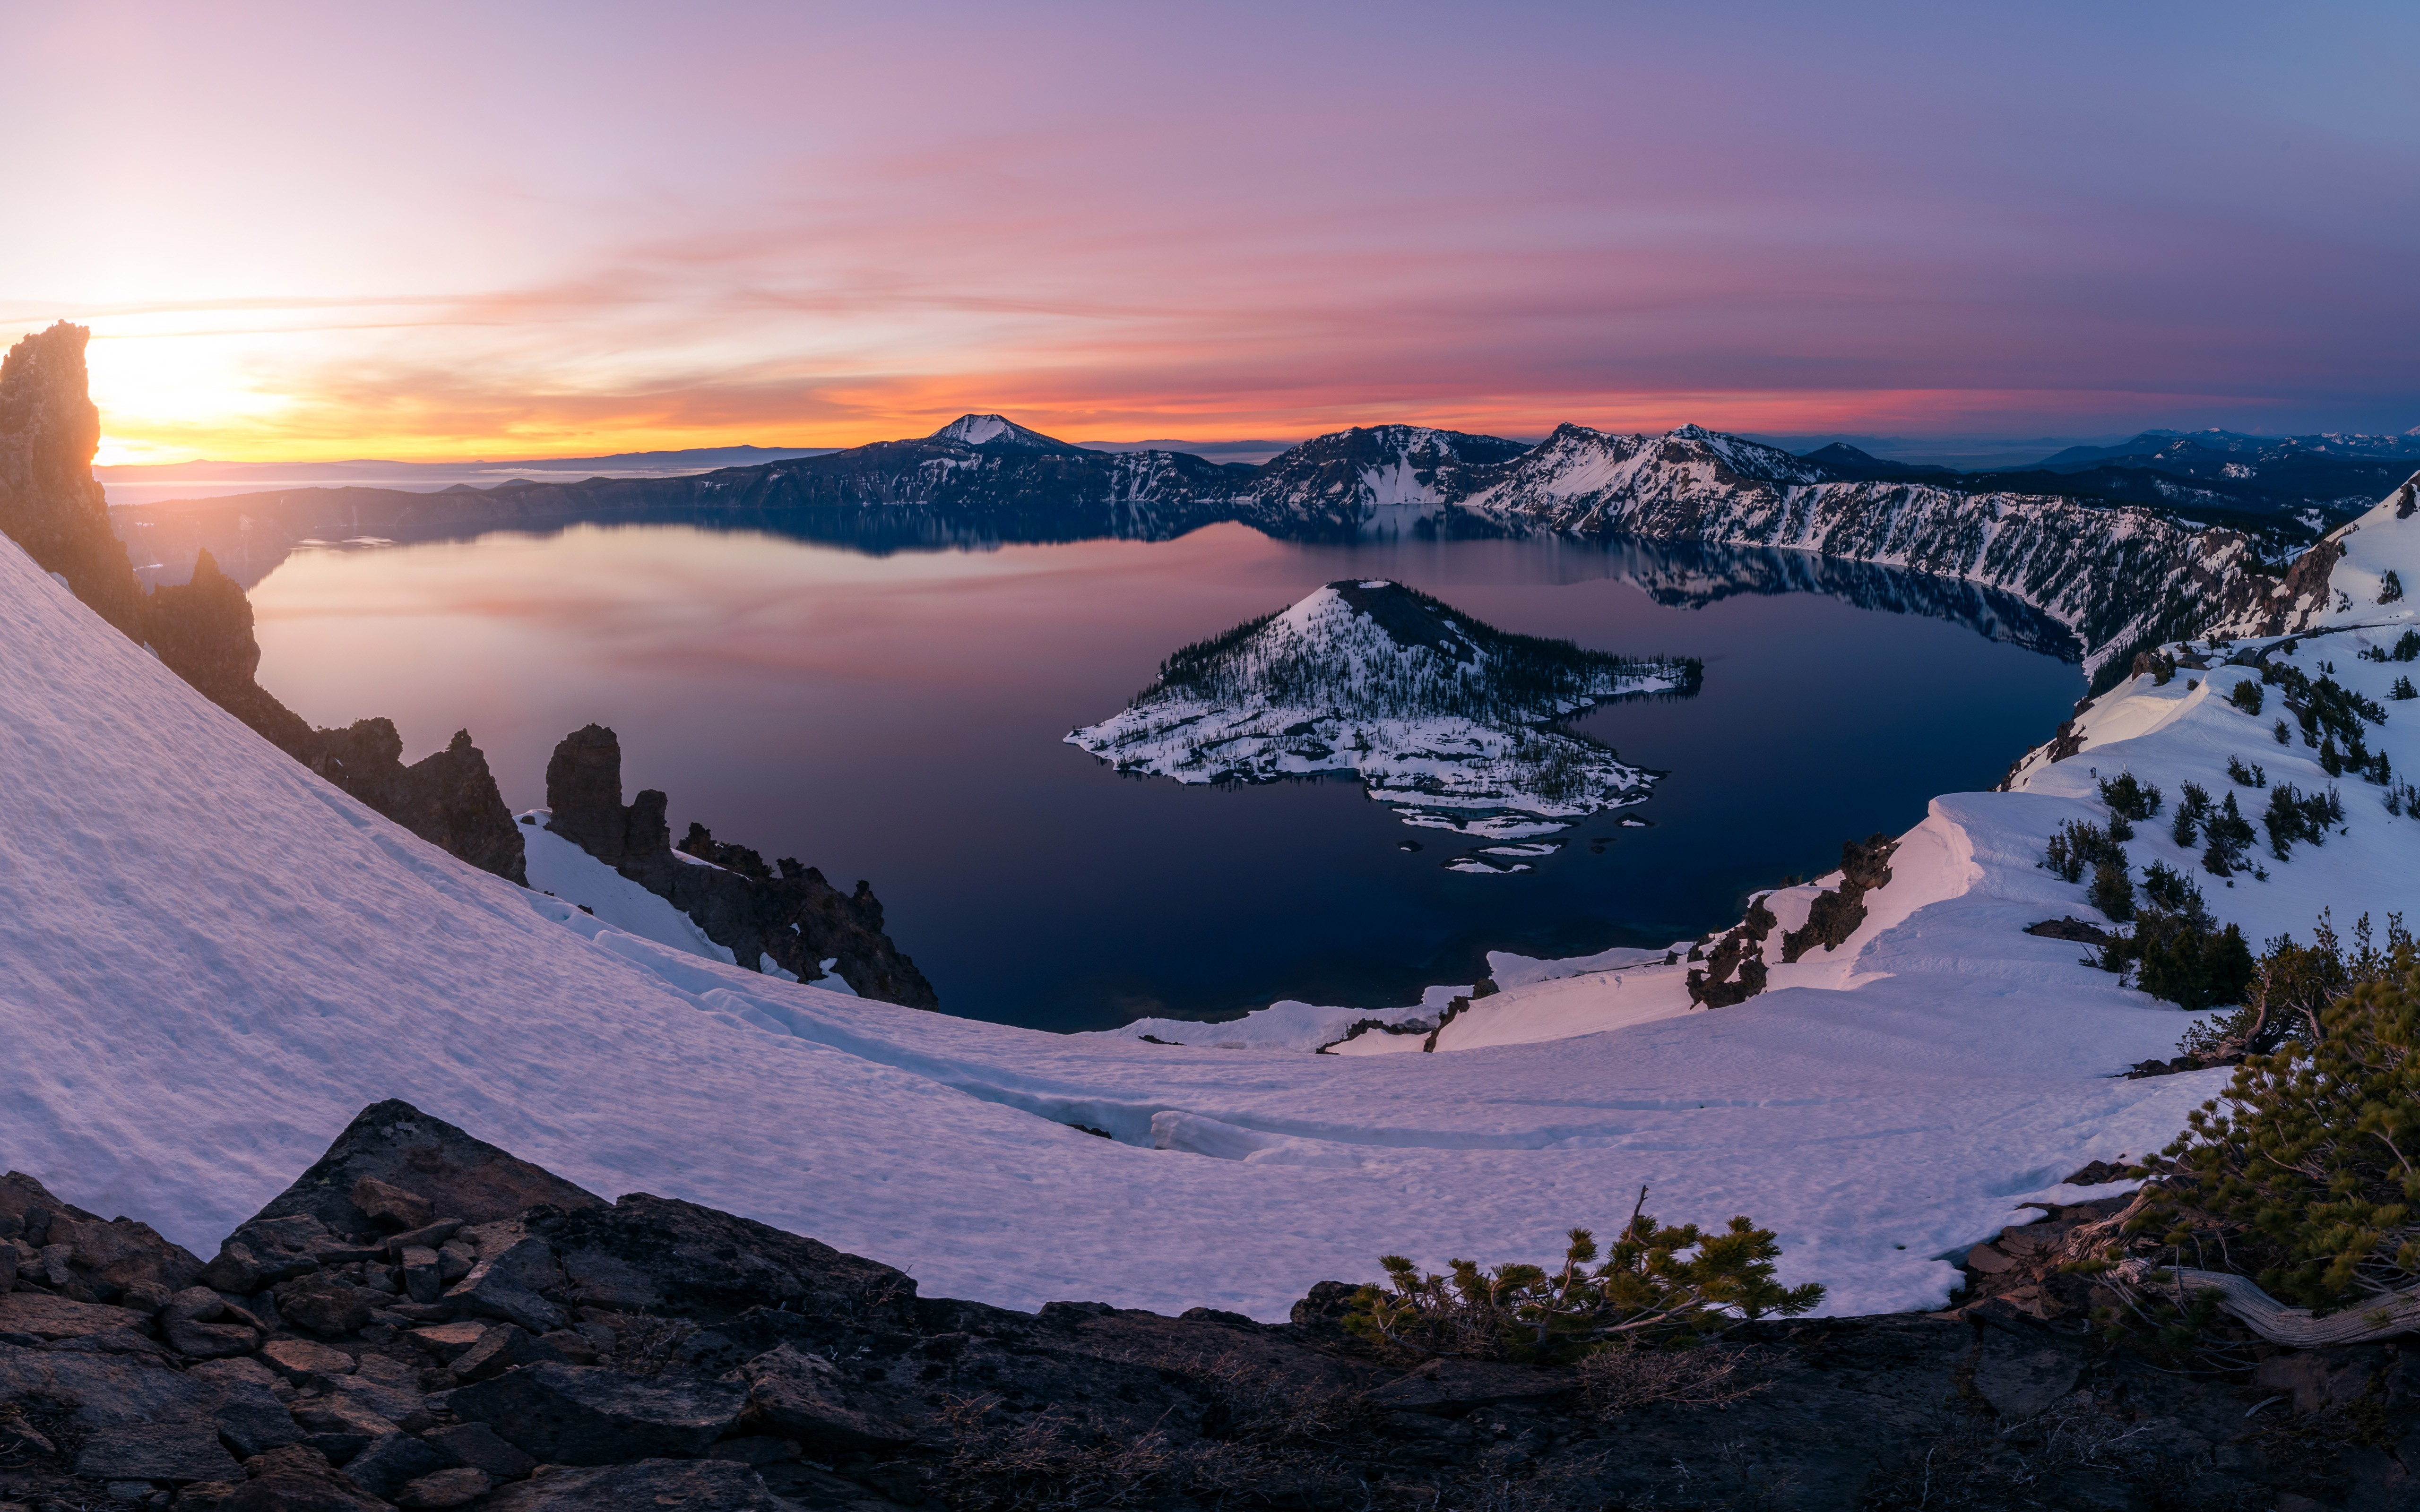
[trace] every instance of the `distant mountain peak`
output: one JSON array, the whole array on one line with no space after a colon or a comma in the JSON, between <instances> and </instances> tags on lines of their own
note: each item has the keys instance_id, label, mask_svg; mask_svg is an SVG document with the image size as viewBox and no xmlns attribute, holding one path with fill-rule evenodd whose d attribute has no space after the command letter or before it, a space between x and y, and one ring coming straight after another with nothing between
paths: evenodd
<instances>
[{"instance_id":1,"label":"distant mountain peak","mask_svg":"<svg viewBox=\"0 0 2420 1512\"><path fill-rule=\"evenodd\" d=\"M1082 449L1018 424L999 414L966 414L933 433L930 440L948 440L985 449L1064 453L1074 453Z\"/></svg>"}]
</instances>

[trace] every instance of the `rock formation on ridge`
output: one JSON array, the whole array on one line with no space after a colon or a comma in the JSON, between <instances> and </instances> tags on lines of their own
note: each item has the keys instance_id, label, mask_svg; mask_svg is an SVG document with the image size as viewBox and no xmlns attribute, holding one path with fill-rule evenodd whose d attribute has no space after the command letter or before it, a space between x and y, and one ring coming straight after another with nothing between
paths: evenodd
<instances>
[{"instance_id":1,"label":"rock formation on ridge","mask_svg":"<svg viewBox=\"0 0 2420 1512\"><path fill-rule=\"evenodd\" d=\"M143 596L126 550L109 529L102 486L90 476L100 437L99 412L88 397L85 352L89 332L63 321L18 342L0 362L0 530L24 548L39 566L65 579L70 591L102 618L133 639L143 640Z\"/></svg>"},{"instance_id":2,"label":"rock formation on ridge","mask_svg":"<svg viewBox=\"0 0 2420 1512\"><path fill-rule=\"evenodd\" d=\"M87 394L86 329L62 322L19 342L0 363L0 531L66 582L77 598L132 639L149 646L168 669L263 737L377 811L474 866L525 885L523 842L479 749L460 732L446 749L405 768L399 735L387 718L365 719L345 730L315 729L256 683L260 655L249 599L204 549L190 581L145 594L109 524L103 489L90 475L99 440L99 416Z\"/></svg>"},{"instance_id":3,"label":"rock formation on ridge","mask_svg":"<svg viewBox=\"0 0 2420 1512\"><path fill-rule=\"evenodd\" d=\"M938 995L923 975L884 933L882 907L864 880L850 893L840 892L818 871L785 856L768 868L757 851L716 841L696 824L676 849L672 842L664 792L645 789L628 807L622 803L621 753L615 732L592 724L564 737L546 771L551 829L688 915L712 941L732 950L737 963L753 967L764 956L806 982L822 977L824 960L861 995L921 1009L938 1009Z\"/></svg>"}]
</instances>

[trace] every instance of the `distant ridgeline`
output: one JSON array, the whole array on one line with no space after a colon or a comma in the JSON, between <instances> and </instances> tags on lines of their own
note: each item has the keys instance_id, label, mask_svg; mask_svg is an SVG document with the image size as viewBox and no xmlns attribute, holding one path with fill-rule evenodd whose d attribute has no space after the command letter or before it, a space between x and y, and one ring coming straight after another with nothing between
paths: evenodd
<instances>
[{"instance_id":1,"label":"distant ridgeline","mask_svg":"<svg viewBox=\"0 0 2420 1512\"><path fill-rule=\"evenodd\" d=\"M1311 440L1254 468L1171 450L1099 451L1062 441L993 415L967 415L929 436L680 477L528 481L426 493L359 487L291 489L112 510L116 527L146 562L188 561L204 546L247 582L305 537L398 537L582 519L688 520L727 528L756 524L881 551L996 540L1168 539L1214 522L1238 521L1284 539L1347 539L1374 533L1499 534L1539 532L1795 551L1968 582L2012 596L2072 630L2100 687L2120 676L2134 653L2225 623L2258 622L2282 634L2303 594L2277 575L2327 531L2396 486L2420 451L2414 438L2314 437L2285 443L2155 436L2012 472L1965 474L1887 462L1838 443L1805 456L1690 424L1655 438L1562 424L1539 445L1413 425L1364 426Z\"/></svg>"},{"instance_id":2,"label":"distant ridgeline","mask_svg":"<svg viewBox=\"0 0 2420 1512\"><path fill-rule=\"evenodd\" d=\"M1579 816L1645 801L1653 778L1597 742L1544 726L1606 700L1649 695L1686 696L1697 691L1703 669L1693 658L1627 658L1489 627L1430 596L1387 580L1327 583L1287 609L1256 619L1169 656L1157 680L1119 715L1065 737L1122 771L1166 776L1184 782L1260 781L1350 770L1409 824L1501 842L1447 861L1454 871L1516 872L1560 842L1541 842Z\"/></svg>"}]
</instances>

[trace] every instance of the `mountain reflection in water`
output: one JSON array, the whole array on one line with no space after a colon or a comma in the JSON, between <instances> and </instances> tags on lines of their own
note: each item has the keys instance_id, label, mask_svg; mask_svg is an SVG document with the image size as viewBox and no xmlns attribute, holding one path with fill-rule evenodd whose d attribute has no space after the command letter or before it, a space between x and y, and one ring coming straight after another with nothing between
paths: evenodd
<instances>
[{"instance_id":1,"label":"mountain reflection in water","mask_svg":"<svg viewBox=\"0 0 2420 1512\"><path fill-rule=\"evenodd\" d=\"M1166 540L1024 541L903 511L867 517L531 522L525 531L364 529L396 544L301 547L272 520L178 543L153 526L136 559L180 577L202 544L254 590L267 687L318 724L389 714L416 755L468 725L516 808L542 803L546 756L563 733L595 719L621 732L628 785L668 791L672 821L876 884L892 935L937 984L945 1011L1046 1028L1097 1028L1152 1011L1217 1018L1284 996L1368 1006L1412 1001L1424 984L1474 980L1490 949L1546 956L1669 941L1732 922L1746 889L1836 866L1841 840L1915 824L1933 793L1991 785L2024 747L2046 736L2084 687L2071 639L2022 606L1954 582L1798 555L1549 537L1288 544L1229 523ZM1606 707L1570 725L1663 773L1640 829L1590 825L1519 876L1449 873L1437 847L1404 853L1396 817L1348 779L1203 788L1118 776L1061 738L1127 702L1171 651L1346 578L1392 578L1503 628L1620 653L1702 657L1704 688L1694 700Z\"/></svg>"}]
</instances>

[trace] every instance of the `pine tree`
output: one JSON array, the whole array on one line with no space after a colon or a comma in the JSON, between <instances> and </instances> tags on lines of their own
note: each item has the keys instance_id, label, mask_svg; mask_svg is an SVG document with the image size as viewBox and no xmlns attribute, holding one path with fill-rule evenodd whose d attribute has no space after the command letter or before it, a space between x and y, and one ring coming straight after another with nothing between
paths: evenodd
<instances>
[{"instance_id":1,"label":"pine tree","mask_svg":"<svg viewBox=\"0 0 2420 1512\"><path fill-rule=\"evenodd\" d=\"M2353 986L2316 1013L2311 1043L2289 1040L2275 1053L2249 1057L2222 1096L2188 1116L2188 1130L2166 1152L2193 1181L2192 1205L2213 1221L2229 1255L2271 1293L2316 1308L2348 1306L2420 1281L2420 1176L2403 1153L2420 1148L2420 962L2404 933L2375 978ZM2195 1238L2195 1219L2172 1204L2163 1215L2179 1242Z\"/></svg>"}]
</instances>

